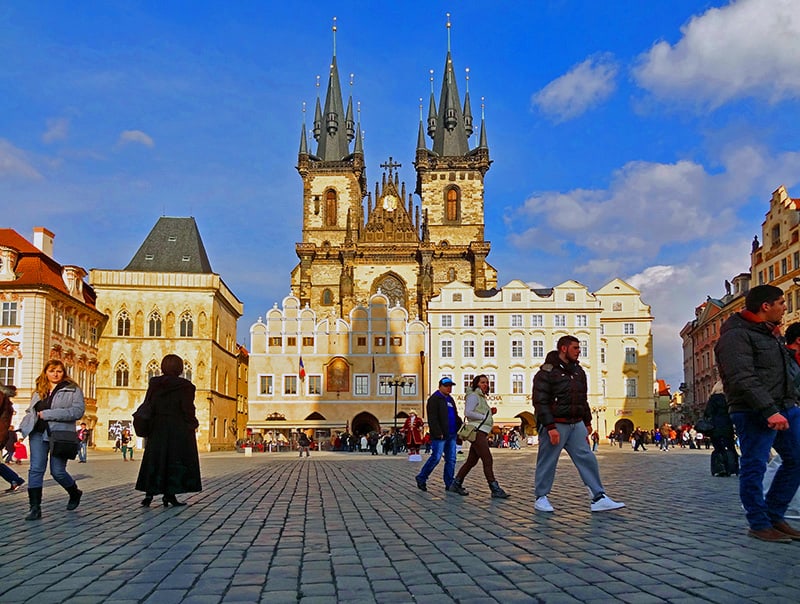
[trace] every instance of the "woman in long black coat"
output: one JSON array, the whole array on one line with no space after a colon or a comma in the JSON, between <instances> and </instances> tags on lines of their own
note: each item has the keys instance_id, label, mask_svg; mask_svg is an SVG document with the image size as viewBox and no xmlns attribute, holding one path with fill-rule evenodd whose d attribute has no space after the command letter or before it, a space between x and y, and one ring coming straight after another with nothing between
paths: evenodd
<instances>
[{"instance_id":1,"label":"woman in long black coat","mask_svg":"<svg viewBox=\"0 0 800 604\"><path fill-rule=\"evenodd\" d=\"M162 494L163 505L186 505L176 500L176 494L202 491L198 453L195 432L199 425L195 412L194 399L195 387L189 380L179 377L184 368L183 360L175 354L165 355L161 365L163 375L151 378L145 400L149 402L152 411L149 433L135 488L146 493L146 497L141 502L143 506L149 506L154 495Z\"/></svg>"}]
</instances>

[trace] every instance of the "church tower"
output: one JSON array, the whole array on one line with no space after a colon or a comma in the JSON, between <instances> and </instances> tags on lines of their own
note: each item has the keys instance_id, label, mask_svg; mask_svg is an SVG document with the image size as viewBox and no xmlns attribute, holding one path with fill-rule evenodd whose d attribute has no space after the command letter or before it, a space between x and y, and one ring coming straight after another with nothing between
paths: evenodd
<instances>
[{"instance_id":1,"label":"church tower","mask_svg":"<svg viewBox=\"0 0 800 604\"><path fill-rule=\"evenodd\" d=\"M447 32L448 45L438 106L434 94L432 74L429 108L427 120L427 134L432 140L432 149L427 148L423 123L420 115L415 165L417 176L416 192L421 198L428 242L435 248L437 261L434 273L434 287L437 293L441 285L456 280L469 284L480 291L496 287L496 270L486 262L491 243L484 240L484 177L491 164L482 106L479 141L476 147L470 148L469 139L474 135L473 118L469 93L469 77L467 69L467 89L462 106L458 89L450 45L450 23L448 14Z\"/></svg>"},{"instance_id":2,"label":"church tower","mask_svg":"<svg viewBox=\"0 0 800 604\"><path fill-rule=\"evenodd\" d=\"M419 205L398 177L399 164L391 158L379 165L384 171L373 192L367 190L360 120L354 121L352 95L344 108L336 57L334 24L334 51L324 104L317 98L312 134L317 144L316 155L309 152L305 123L301 135L297 169L303 180L303 221L302 242L295 244L299 262L291 274L292 294L320 315L347 318L354 308L365 305L376 292L388 296L390 307L403 306L412 317L426 318L428 301L447 283L458 280L480 290L496 287L496 270L485 261L491 245L484 238L483 205L483 178L490 164L483 117L478 146L470 150L469 139L473 135L472 116L468 91L461 105L449 45L438 108L432 91L428 130L434 146L427 150L421 119L415 162Z\"/></svg>"},{"instance_id":3,"label":"church tower","mask_svg":"<svg viewBox=\"0 0 800 604\"><path fill-rule=\"evenodd\" d=\"M343 266L339 250L352 236L353 227L362 221L362 201L366 194L366 180L360 124L355 122L352 95L348 99L347 109L344 107L337 61L335 40L336 26L334 19L333 34L334 48L329 70L328 82L323 109L318 95L316 101L312 135L317 144L316 154L309 153L305 122L302 129L297 169L303 179L303 203L302 242L296 244L296 252L300 261L292 273L292 293L300 299L303 306L341 308L340 285Z\"/></svg>"}]
</instances>

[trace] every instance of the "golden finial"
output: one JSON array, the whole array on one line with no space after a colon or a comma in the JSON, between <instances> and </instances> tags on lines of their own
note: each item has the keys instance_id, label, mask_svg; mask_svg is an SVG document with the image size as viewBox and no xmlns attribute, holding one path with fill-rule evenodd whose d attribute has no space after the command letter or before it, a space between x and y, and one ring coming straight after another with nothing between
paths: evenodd
<instances>
[{"instance_id":1,"label":"golden finial","mask_svg":"<svg viewBox=\"0 0 800 604\"><path fill-rule=\"evenodd\" d=\"M316 88L319 89L320 87L320 80L321 76L319 75L317 75L316 78Z\"/></svg>"},{"instance_id":2,"label":"golden finial","mask_svg":"<svg viewBox=\"0 0 800 604\"><path fill-rule=\"evenodd\" d=\"M423 119L423 99L421 96L419 99L420 120L421 122Z\"/></svg>"},{"instance_id":3,"label":"golden finial","mask_svg":"<svg viewBox=\"0 0 800 604\"><path fill-rule=\"evenodd\" d=\"M354 83L354 73L350 73L350 86L352 87Z\"/></svg>"},{"instance_id":4,"label":"golden finial","mask_svg":"<svg viewBox=\"0 0 800 604\"><path fill-rule=\"evenodd\" d=\"M430 76L431 92L433 95L434 91L434 70L432 69L429 70Z\"/></svg>"},{"instance_id":5,"label":"golden finial","mask_svg":"<svg viewBox=\"0 0 800 604\"><path fill-rule=\"evenodd\" d=\"M447 49L449 53L451 49L451 43L450 32L451 28L450 13L446 13L447 21L446 25L447 31Z\"/></svg>"},{"instance_id":6,"label":"golden finial","mask_svg":"<svg viewBox=\"0 0 800 604\"><path fill-rule=\"evenodd\" d=\"M361 104L361 101L357 101L357 106L358 124L360 125ZM362 133L362 138L363 136L363 131Z\"/></svg>"},{"instance_id":7,"label":"golden finial","mask_svg":"<svg viewBox=\"0 0 800 604\"><path fill-rule=\"evenodd\" d=\"M485 117L485 97L482 96L481 99L481 118L484 119Z\"/></svg>"},{"instance_id":8,"label":"golden finial","mask_svg":"<svg viewBox=\"0 0 800 604\"><path fill-rule=\"evenodd\" d=\"M333 55L336 56L336 35L337 27L336 23L338 18L334 16L333 19L333 24L332 28L333 36Z\"/></svg>"},{"instance_id":9,"label":"golden finial","mask_svg":"<svg viewBox=\"0 0 800 604\"><path fill-rule=\"evenodd\" d=\"M465 71L466 71L466 91L469 92L469 89L470 69L468 66Z\"/></svg>"}]
</instances>

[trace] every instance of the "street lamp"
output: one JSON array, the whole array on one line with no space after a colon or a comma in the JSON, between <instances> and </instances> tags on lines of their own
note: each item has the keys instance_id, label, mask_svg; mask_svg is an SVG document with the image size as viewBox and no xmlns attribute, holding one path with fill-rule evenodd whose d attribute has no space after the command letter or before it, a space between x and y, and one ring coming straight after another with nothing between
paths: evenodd
<instances>
[{"instance_id":1,"label":"street lamp","mask_svg":"<svg viewBox=\"0 0 800 604\"><path fill-rule=\"evenodd\" d=\"M591 409L593 414L595 415L595 430L599 430L599 413L605 413L607 408L606 406L596 406Z\"/></svg>"},{"instance_id":2,"label":"street lamp","mask_svg":"<svg viewBox=\"0 0 800 604\"><path fill-rule=\"evenodd\" d=\"M397 445L396 441L397 437L397 416L398 394L398 388L402 388L405 387L406 383L405 379L401 377L394 377L394 376L388 379L381 380L381 386L385 387L388 386L393 388L394 392L394 422L392 442L393 455L397 455Z\"/></svg>"}]
</instances>

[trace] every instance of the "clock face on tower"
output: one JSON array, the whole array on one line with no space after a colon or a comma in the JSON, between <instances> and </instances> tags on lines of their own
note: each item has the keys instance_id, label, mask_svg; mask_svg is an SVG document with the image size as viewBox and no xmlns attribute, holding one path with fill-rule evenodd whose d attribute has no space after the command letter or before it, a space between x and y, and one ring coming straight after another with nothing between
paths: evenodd
<instances>
[{"instance_id":1,"label":"clock face on tower","mask_svg":"<svg viewBox=\"0 0 800 604\"><path fill-rule=\"evenodd\" d=\"M397 206L397 198L391 194L386 194L383 199L383 208L388 211L394 211Z\"/></svg>"}]
</instances>

